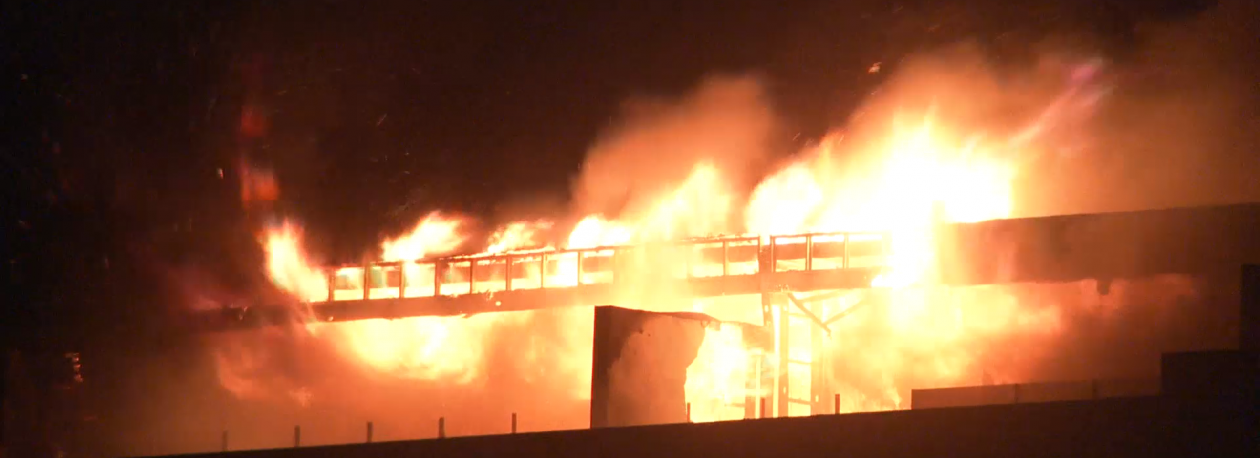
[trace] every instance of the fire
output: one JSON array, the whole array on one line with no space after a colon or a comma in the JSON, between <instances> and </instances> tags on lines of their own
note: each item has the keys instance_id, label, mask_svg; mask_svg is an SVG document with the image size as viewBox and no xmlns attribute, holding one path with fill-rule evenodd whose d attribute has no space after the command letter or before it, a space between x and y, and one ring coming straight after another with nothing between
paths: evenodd
<instances>
[{"instance_id":1,"label":"fire","mask_svg":"<svg viewBox=\"0 0 1260 458\"><path fill-rule=\"evenodd\" d=\"M816 179L810 163L803 161L794 163L762 182L753 193L751 201L746 211L747 217L746 225L751 232L765 236L798 233L800 228L810 226L811 219L824 199L823 191Z\"/></svg>"},{"instance_id":2,"label":"fire","mask_svg":"<svg viewBox=\"0 0 1260 458\"><path fill-rule=\"evenodd\" d=\"M479 375L484 351L485 336L493 332L498 324L505 319L504 314L488 314L468 318L428 317L414 317L396 320L373 319L340 323L336 329L342 337L339 346L354 360L380 373L407 378L425 380L444 380L458 384L469 384Z\"/></svg>"},{"instance_id":3,"label":"fire","mask_svg":"<svg viewBox=\"0 0 1260 458\"><path fill-rule=\"evenodd\" d=\"M327 276L309 262L301 245L301 230L294 224L286 220L279 227L271 229L266 235L264 245L266 249L268 274L276 286L306 301L318 302L328 300L329 288Z\"/></svg>"},{"instance_id":4,"label":"fire","mask_svg":"<svg viewBox=\"0 0 1260 458\"><path fill-rule=\"evenodd\" d=\"M465 236L460 233L460 220L452 218L448 218L439 213L435 212L423 218L409 234L382 242L383 260L388 261L415 261L432 255L445 254L455 250L465 241Z\"/></svg>"},{"instance_id":5,"label":"fire","mask_svg":"<svg viewBox=\"0 0 1260 458\"><path fill-rule=\"evenodd\" d=\"M712 162L703 161L696 164L687 178L681 185L658 201L646 214L634 221L640 240L673 240L681 238L721 234L725 231L734 201L718 169Z\"/></svg>"},{"instance_id":6,"label":"fire","mask_svg":"<svg viewBox=\"0 0 1260 458\"><path fill-rule=\"evenodd\" d=\"M764 236L814 232L891 232L893 242L885 264L891 269L872 283L873 288L891 288L881 322L891 329L888 339L938 355L929 366L938 368L924 377L934 380L956 379L971 362L966 340L976 321L985 319L986 312L960 306L938 290L915 286L929 280L934 263L932 235L935 224L950 221L974 221L1010 217L1012 170L979 138L954 135L929 113L908 122L895 118L886 137L867 145L846 145L840 136L830 137L758 185L742 209L717 166L702 160L680 184L662 193L656 203L630 211L615 221L591 214L576 224L562 245L570 249L620 245L709 235L731 230L731 217L743 211L743 231ZM492 314L468 319L432 317L344 322L333 327L340 353L374 371L392 376L466 384L481 376L486 336L505 324L506 314ZM730 406L744 401L751 354L736 326L710 332L689 374L687 389L695 422L739 417L743 412ZM381 243L382 261L401 261L409 297L432 294L434 266L414 261L451 252L469 241L459 219L431 212L407 234ZM269 271L276 285L310 302L328 298L328 276L311 266L299 246L299 233L294 225L286 224L268 233ZM484 246L488 255L546 244L539 238L552 222L512 222L494 232ZM547 274L548 286L576 285L576 256L555 253L556 272ZM847 148L874 159L862 170L835 170L835 158ZM867 408L901 403L895 379L884 380ZM861 362L869 371L893 373L902 362L892 355ZM348 282L373 281L358 267L338 270L338 278ZM1020 313L1005 297L991 297L983 302L1008 314ZM371 297L399 297L397 287L367 288ZM361 290L352 288L336 299L360 299Z\"/></svg>"},{"instance_id":7,"label":"fire","mask_svg":"<svg viewBox=\"0 0 1260 458\"><path fill-rule=\"evenodd\" d=\"M571 231L566 246L571 249L622 245L638 242L675 240L681 238L715 235L724 232L728 225L730 215L735 206L735 200L717 167L712 162L702 161L695 164L687 178L675 188L666 192L655 202L645 209L634 211L625 220L609 221L598 215L587 216Z\"/></svg>"},{"instance_id":8,"label":"fire","mask_svg":"<svg viewBox=\"0 0 1260 458\"><path fill-rule=\"evenodd\" d=\"M691 422L706 422L741 419L744 415L744 409L741 405L750 396L755 398L763 394L749 392L746 385L750 367L751 355L740 328L726 323L708 328L696 358L688 369L684 388L690 409Z\"/></svg>"},{"instance_id":9,"label":"fire","mask_svg":"<svg viewBox=\"0 0 1260 458\"><path fill-rule=\"evenodd\" d=\"M831 379L844 400L842 411L904 408L907 389L965 383L973 378L986 344L1007 335L1053 335L1061 331L1062 321L1054 312L1027 310L1001 288L956 291L933 284L937 260L934 236L938 224L1009 218L1013 213L1012 185L1025 139L982 135L932 109L899 111L865 138L831 134L761 181L745 196L719 160L696 159L683 179L638 197L614 215L584 214L570 232L550 241L551 221L515 222L502 226L480 245L483 254L435 263L426 261L476 244L457 217L431 212L405 235L381 242L381 261L397 264L339 269L334 278L313 266L300 247L300 233L290 223L270 230L265 239L272 282L306 302L499 292L510 268L493 265L492 254L515 253L526 278L512 277L517 288L570 286L595 281L579 270L579 253L565 250L620 246L735 233L748 234L753 245L757 238L807 233L863 233L831 236L837 240L879 242L888 250L877 255L882 273L865 289L819 303L827 317L843 312L844 318L831 324L823 344L790 343L789 353L795 361L814 361L813 349L826 347L838 359L821 379ZM522 321L502 312L466 318L414 318L337 323L327 334L341 354L375 373L408 379L437 380L462 386L485 378L489 337ZM689 373L686 388L694 422L740 418L748 396L779 392L771 386L750 394L747 376L762 350L751 350L738 326L711 328ZM692 301L689 291L665 289L658 280L724 268L685 263L675 254L651 259L621 258L618 284L632 284L622 306L666 309ZM589 352L560 356L567 368L589 367ZM559 327L572 336L589 335L590 322L576 320ZM737 305L760 315L761 303L753 298ZM479 284L474 269L495 280ZM998 377L1019 378L1010 370ZM397 274L405 284L389 283Z\"/></svg>"},{"instance_id":10,"label":"fire","mask_svg":"<svg viewBox=\"0 0 1260 458\"><path fill-rule=\"evenodd\" d=\"M765 183L774 187L760 190L759 208L781 206L797 224L784 227L780 221L754 220L748 225L780 232L880 230L892 237L886 265L888 270L873 281L872 287L888 289L879 318L855 319L862 328L849 331L867 333L872 329L886 330L858 344L839 337L831 348L847 348L848 361L869 374L880 375L868 388L847 394L846 398L857 398L859 405L849 405L850 410L905 408L903 394L907 377L923 387L970 381L979 343L992 336L984 331L1019 332L1024 322L1054 323L1054 317L1029 317L1000 289L986 290L986 294L972 295L966 306L947 288L931 286L933 270L938 267L935 256L934 228L939 224L1009 218L1012 212L1011 188L1015 170L1002 159L1016 154L985 143L982 138L953 133L929 112L918 118L895 116L889 134L863 154L879 158L863 173L872 178L837 180L817 184L817 177L830 175L826 168L837 146L834 142L819 148L807 171L798 163ZM1048 323L1040 329L1051 333L1058 328ZM749 216L758 217L763 213L750 211ZM907 353L916 355L913 360L906 360ZM980 324L994 325L981 331ZM852 345L862 349L854 355Z\"/></svg>"},{"instance_id":11,"label":"fire","mask_svg":"<svg viewBox=\"0 0 1260 458\"><path fill-rule=\"evenodd\" d=\"M588 216L578 223L569 235L566 246L571 249L589 248L601 246L613 246L627 244L633 239L634 233L629 227L608 221L599 216Z\"/></svg>"},{"instance_id":12,"label":"fire","mask_svg":"<svg viewBox=\"0 0 1260 458\"><path fill-rule=\"evenodd\" d=\"M773 235L812 232L850 232L877 231L890 233L894 244L888 265L892 271L876 280L874 287L905 286L924 279L932 262L932 234L934 225L945 222L969 222L1008 218L1012 212L1011 189L1014 171L976 138L959 139L947 134L929 112L912 123L905 123L899 116L892 124L890 134L879 144L858 152L881 159L864 171L867 176L835 181L833 176L831 156L837 153L841 137L828 138L812 152L810 158L791 165L764 181L756 189L746 212L748 227L756 234Z\"/></svg>"},{"instance_id":13,"label":"fire","mask_svg":"<svg viewBox=\"0 0 1260 458\"><path fill-rule=\"evenodd\" d=\"M498 230L491 237L489 246L485 253L494 254L508 252L524 248L536 247L539 243L537 239L540 232L551 228L553 223L549 221L538 221L534 222L513 222Z\"/></svg>"}]
</instances>

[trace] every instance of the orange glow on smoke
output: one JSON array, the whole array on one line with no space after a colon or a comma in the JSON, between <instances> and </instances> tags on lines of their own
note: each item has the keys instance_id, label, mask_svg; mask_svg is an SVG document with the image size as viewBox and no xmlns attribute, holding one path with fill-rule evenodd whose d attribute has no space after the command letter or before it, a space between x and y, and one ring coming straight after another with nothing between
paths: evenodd
<instances>
[{"instance_id":1,"label":"orange glow on smoke","mask_svg":"<svg viewBox=\"0 0 1260 458\"><path fill-rule=\"evenodd\" d=\"M615 220L592 214L582 218L558 245L569 249L614 246L727 233L749 233L763 237L814 232L876 232L892 234L891 251L883 261L888 269L870 285L875 288L828 301L823 305L831 315L863 301L879 303L831 325L834 337L823 344L847 356L843 364L875 378L861 387L838 384L845 397L844 411L904 408L907 383L928 387L971 382L980 341L1003 333L1056 333L1060 327L1056 315L1024 310L999 288L961 294L931 284L935 261L933 231L935 224L1007 218L1012 214L1011 186L1015 170L1002 159L1011 155L1002 146L952 129L930 113L892 117L885 136L864 144L845 144L839 136L828 138L761 182L743 203L716 164L700 160L677 185L659 193L654 203L629 208ZM335 340L338 351L377 374L466 385L485 377L487 337L521 319L507 314L487 314L465 319L430 317L345 322L328 326L325 336ZM731 407L745 400L751 355L737 326L711 330L688 374L687 391L694 422L742 418L743 409ZM421 220L408 234L381 242L382 261L400 261L406 282L405 297L432 295L435 280L442 283L442 295L497 291L453 270L442 278L431 263L414 262L450 253L469 241L459 219L434 212ZM288 223L267 233L268 270L275 285L301 299L316 302L328 299L328 277L301 252L297 228ZM483 246L486 254L504 253L542 246L555 246L540 238L552 222L512 222L495 231ZM553 271L532 270L520 283L572 286L580 280L574 253L552 252ZM627 296L624 306L656 307L673 299L691 301L688 291L666 291L646 279L638 290L649 289L650 300ZM360 285L366 276L360 267L339 269L337 281ZM661 266L680 264L676 258L626 264L633 270L659 271ZM589 369L589 353L560 356L567 366ZM371 287L370 298L397 298L398 286ZM790 353L806 361L813 357L810 344L793 343ZM335 300L358 300L365 294L358 288L336 291ZM588 337L591 323L575 322L565 332ZM837 157L843 152L867 159L839 167ZM574 380L574 396L585 396L590 381ZM477 267L477 258L451 260ZM860 342L842 336L845 332L865 336ZM693 275L707 266L692 266Z\"/></svg>"},{"instance_id":2,"label":"orange glow on smoke","mask_svg":"<svg viewBox=\"0 0 1260 458\"><path fill-rule=\"evenodd\" d=\"M728 217L734 204L734 200L722 176L714 164L707 162L700 162L694 166L691 172L682 184L659 200L647 212L631 222L640 240L671 240L720 234L726 229Z\"/></svg>"},{"instance_id":3,"label":"orange glow on smoke","mask_svg":"<svg viewBox=\"0 0 1260 458\"><path fill-rule=\"evenodd\" d=\"M239 168L241 187L241 199L243 203L275 201L279 196L279 189L274 175L270 170L250 167L243 159Z\"/></svg>"},{"instance_id":4,"label":"orange glow on smoke","mask_svg":"<svg viewBox=\"0 0 1260 458\"><path fill-rule=\"evenodd\" d=\"M446 380L456 384L467 384L479 376L483 358L485 336L495 330L496 323L506 318L506 314L485 314L468 318L414 317L395 320L374 319L347 322L339 324L336 332L342 336L341 348L360 363L381 373L408 378L427 380Z\"/></svg>"}]
</instances>

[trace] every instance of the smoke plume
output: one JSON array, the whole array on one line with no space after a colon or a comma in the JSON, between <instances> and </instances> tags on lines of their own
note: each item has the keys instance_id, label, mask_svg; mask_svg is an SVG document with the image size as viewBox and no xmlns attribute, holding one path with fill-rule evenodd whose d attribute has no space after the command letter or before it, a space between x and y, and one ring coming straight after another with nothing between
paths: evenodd
<instances>
[{"instance_id":1,"label":"smoke plume","mask_svg":"<svg viewBox=\"0 0 1260 458\"><path fill-rule=\"evenodd\" d=\"M999 65L974 42L951 45L904 59L897 71L834 136L839 145L828 160L822 186L856 190L880 158L877 147L892 118L930 113L953 142L995 145L984 153L1017 165L1015 217L1260 200L1260 163L1249 156L1260 144L1254 57L1260 46L1241 21L1256 17L1257 2L1234 0L1190 22L1142 26L1137 33L1140 50L1124 61L1071 41L1046 39L1030 47L1035 57L1022 66ZM522 429L582 428L587 414L581 379L589 382L589 336L571 330L590 328L590 310L544 310L480 334L481 369L471 384L373 376L333 346L291 328L222 336L207 345L239 372L208 374L212 361L197 360L196 383L171 379L170 390L151 394L152 404L172 406L144 418L149 434L170 438L158 446L127 449L131 454L215 450L220 429L230 429L232 448L290 446L292 425L302 424L306 443L359 442L366 421L375 421L377 440L435 436L437 417L446 417L450 435L506 431L511 412L521 413ZM980 336L965 342L945 328L956 316L919 316L924 332L895 331L897 316L872 305L835 325L836 383L871 402L845 410L880 408L903 401L910 388L978 384L984 372L1004 381L1150 375L1152 358L1161 350L1211 348L1220 343L1230 314L1202 313L1195 308L1216 298L1201 290L1233 288L1177 278L1127 282L1111 299L1099 298L1085 282L995 294L1000 302L980 302L981 293L958 292L949 311L985 318L963 331ZM664 228L660 234L738 232L747 191L766 174L781 125L757 77L709 78L679 100L641 99L628 102L618 123L595 142L573 187L572 213L633 221L651 220L659 202L696 176L699 164L715 175L680 197L684 228ZM667 253L641 259L645 275L617 281L635 291L652 291L641 306L688 297L685 292L658 285L666 269L652 270L650 266L680 264ZM971 365L963 372L934 372L933 358L942 356ZM197 424L215 406L224 410L209 413L220 425ZM428 318L457 328L464 318ZM750 301L739 305L756 315L760 305ZM236 397L220 390L220 385L240 388ZM180 424L161 427L164 418L181 418ZM1213 328L1212 335L1190 331L1196 326Z\"/></svg>"},{"instance_id":2,"label":"smoke plume","mask_svg":"<svg viewBox=\"0 0 1260 458\"><path fill-rule=\"evenodd\" d=\"M1260 143L1260 120L1255 109L1260 91L1253 82L1258 68L1253 57L1260 49L1251 33L1260 9L1254 1L1219 1L1219 6L1187 22L1142 24L1136 29L1139 49L1131 58L1108 67L1113 83L1090 122L1077 128L1078 135L1089 140L1076 154L1047 157L1031 166L1021 189L1029 214L1094 212L1242 202L1260 200L1260 182L1254 179L1260 168L1253 155Z\"/></svg>"},{"instance_id":3,"label":"smoke plume","mask_svg":"<svg viewBox=\"0 0 1260 458\"><path fill-rule=\"evenodd\" d=\"M754 167L767 157L777 125L776 117L769 105L760 81L752 76L716 77L706 80L691 94L677 101L654 99L631 100L626 104L620 123L601 137L591 149L575 184L574 207L579 214L602 214L623 219L635 220L686 180L697 164L712 164L719 176L718 183L741 183L758 172ZM718 215L723 217L713 229L728 230L726 219L734 215ZM739 191L730 189L710 189L714 193Z\"/></svg>"}]
</instances>

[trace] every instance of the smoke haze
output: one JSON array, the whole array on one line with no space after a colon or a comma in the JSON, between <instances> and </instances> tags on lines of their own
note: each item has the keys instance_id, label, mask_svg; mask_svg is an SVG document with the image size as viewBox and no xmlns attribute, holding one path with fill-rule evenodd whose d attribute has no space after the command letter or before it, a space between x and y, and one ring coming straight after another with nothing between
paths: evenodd
<instances>
[{"instance_id":1,"label":"smoke haze","mask_svg":"<svg viewBox=\"0 0 1260 458\"><path fill-rule=\"evenodd\" d=\"M600 214L631 219L644 212L689 176L697 164L711 163L723 181L738 186L761 172L752 168L769 157L778 122L759 79L751 76L733 77L710 77L682 100L636 99L626 103L622 119L599 139L590 150L575 185L573 206L581 214ZM739 192L739 189L716 189L715 192ZM719 233L731 227L717 227Z\"/></svg>"},{"instance_id":2,"label":"smoke haze","mask_svg":"<svg viewBox=\"0 0 1260 458\"><path fill-rule=\"evenodd\" d=\"M1070 40L1043 40L1033 47L1036 57L1024 66L999 65L973 41L908 56L890 79L857 110L845 127L829 179L836 183L859 183L877 160L873 147L895 113L931 113L962 143L978 137L1003 145L994 152L1017 163L1015 216L1144 209L1196 204L1260 200L1260 162L1250 155L1258 148L1257 87L1241 71L1260 46L1236 18L1255 17L1256 2L1230 1L1191 22L1143 26L1139 31L1141 52L1122 62ZM372 373L331 342L292 327L210 337L204 343L213 357L188 360L198 369L181 378L159 370L136 372L166 388L136 398L167 406L129 428L130 454L217 449L217 430L230 429L232 449L290 446L292 425L303 424L304 444L358 442L367 421L375 422L377 440L434 437L438 417L446 417L448 435L505 432L512 412L520 413L523 431L585 427L590 363L589 335L570 331L590 327L589 309L548 310L480 329L481 358L475 379L464 386ZM1088 283L1056 285L1014 295L1020 303L1044 312L1054 326L1005 329L957 350L973 363L969 372L944 376L913 366L918 355L897 346L871 347L889 337L881 315L844 321L835 343L851 358L905 362L907 370L881 373L835 371L834 378L880 406L906 394L884 392L889 378L905 388L922 379L977 385L983 371L992 371L1000 381L1150 375L1150 358L1160 350L1217 347L1228 333L1215 318L1187 319L1206 302L1236 304L1201 291L1221 283L1195 284L1187 279L1155 279L1100 299ZM574 184L570 214L636 218L690 177L698 164L711 164L719 177L717 188L695 193L694 208L718 209L702 229L711 232L741 232L743 201L754 184L769 174L784 130L761 79L750 76L712 77L678 100L638 99L628 102L616 123L595 141ZM512 203L507 215L554 212L563 205L549 200L546 204ZM718 205L710 197L732 194L735 203ZM1189 330L1208 323L1212 336ZM650 277L632 285L641 289L653 285ZM234 397L219 386L239 387ZM485 316L439 320L489 320ZM683 291L656 292L673 298ZM218 357L220 372L208 369Z\"/></svg>"}]
</instances>

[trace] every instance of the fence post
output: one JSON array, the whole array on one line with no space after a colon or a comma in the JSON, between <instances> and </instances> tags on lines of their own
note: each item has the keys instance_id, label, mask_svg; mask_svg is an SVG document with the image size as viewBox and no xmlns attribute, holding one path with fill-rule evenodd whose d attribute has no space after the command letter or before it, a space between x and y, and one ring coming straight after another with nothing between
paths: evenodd
<instances>
[{"instance_id":1,"label":"fence post","mask_svg":"<svg viewBox=\"0 0 1260 458\"><path fill-rule=\"evenodd\" d=\"M434 262L434 284L433 297L439 297L442 295L441 288L445 271L445 264L441 262Z\"/></svg>"},{"instance_id":2,"label":"fence post","mask_svg":"<svg viewBox=\"0 0 1260 458\"><path fill-rule=\"evenodd\" d=\"M300 447L300 443L301 435L300 425L295 425L294 430L294 448Z\"/></svg>"},{"instance_id":3,"label":"fence post","mask_svg":"<svg viewBox=\"0 0 1260 458\"><path fill-rule=\"evenodd\" d=\"M722 276L724 277L728 276L729 272L729 241L724 240L722 243Z\"/></svg>"},{"instance_id":4,"label":"fence post","mask_svg":"<svg viewBox=\"0 0 1260 458\"><path fill-rule=\"evenodd\" d=\"M406 261L400 261L398 265L399 282L398 297L400 299L405 298L406 288L406 274L405 269L406 265Z\"/></svg>"},{"instance_id":5,"label":"fence post","mask_svg":"<svg viewBox=\"0 0 1260 458\"><path fill-rule=\"evenodd\" d=\"M812 233L805 236L806 247L805 260L805 271L813 271L812 263L813 259L814 243Z\"/></svg>"},{"instance_id":6,"label":"fence post","mask_svg":"<svg viewBox=\"0 0 1260 458\"><path fill-rule=\"evenodd\" d=\"M840 412L840 394L835 392L834 397L834 408L833 413L835 414L839 414Z\"/></svg>"},{"instance_id":7,"label":"fence post","mask_svg":"<svg viewBox=\"0 0 1260 458\"><path fill-rule=\"evenodd\" d=\"M517 434L517 415L514 411L511 415L511 433L515 434L516 432Z\"/></svg>"},{"instance_id":8,"label":"fence post","mask_svg":"<svg viewBox=\"0 0 1260 458\"><path fill-rule=\"evenodd\" d=\"M445 424L444 417L439 417L438 424L438 438L445 438Z\"/></svg>"},{"instance_id":9,"label":"fence post","mask_svg":"<svg viewBox=\"0 0 1260 458\"><path fill-rule=\"evenodd\" d=\"M373 422L368 421L366 425L366 442L371 443L373 439Z\"/></svg>"},{"instance_id":10,"label":"fence post","mask_svg":"<svg viewBox=\"0 0 1260 458\"><path fill-rule=\"evenodd\" d=\"M336 282L338 277L336 269L333 268L328 271L327 275L328 281L328 296L327 301L331 302L335 300L336 286Z\"/></svg>"},{"instance_id":11,"label":"fence post","mask_svg":"<svg viewBox=\"0 0 1260 458\"><path fill-rule=\"evenodd\" d=\"M692 422L692 406L690 402L686 402L686 406L687 422L690 423Z\"/></svg>"},{"instance_id":12,"label":"fence post","mask_svg":"<svg viewBox=\"0 0 1260 458\"><path fill-rule=\"evenodd\" d=\"M540 280L539 289L545 289L547 286L546 278L547 274L547 255L545 252L540 255Z\"/></svg>"},{"instance_id":13,"label":"fence post","mask_svg":"<svg viewBox=\"0 0 1260 458\"><path fill-rule=\"evenodd\" d=\"M227 452L229 449L229 440L228 430L223 430L221 438L221 447L223 452Z\"/></svg>"},{"instance_id":14,"label":"fence post","mask_svg":"<svg viewBox=\"0 0 1260 458\"><path fill-rule=\"evenodd\" d=\"M505 291L512 291L513 269L513 257L509 255L505 257L505 284L504 282Z\"/></svg>"},{"instance_id":15,"label":"fence post","mask_svg":"<svg viewBox=\"0 0 1260 458\"><path fill-rule=\"evenodd\" d=\"M759 397L759 414L758 418L766 418L766 397Z\"/></svg>"}]
</instances>

